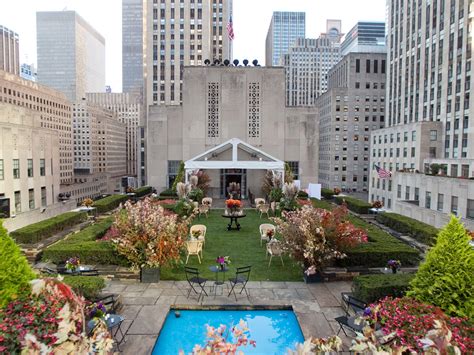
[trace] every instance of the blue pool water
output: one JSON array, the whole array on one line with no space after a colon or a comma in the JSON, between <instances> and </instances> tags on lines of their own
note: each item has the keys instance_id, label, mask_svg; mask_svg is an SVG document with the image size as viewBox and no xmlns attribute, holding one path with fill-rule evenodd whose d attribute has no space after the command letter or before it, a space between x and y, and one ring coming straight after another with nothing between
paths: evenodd
<instances>
[{"instance_id":1,"label":"blue pool water","mask_svg":"<svg viewBox=\"0 0 474 355\"><path fill-rule=\"evenodd\" d=\"M175 318L175 310L170 310L151 355L177 354L182 349L186 355L190 353L196 344L204 345L206 341L206 325L217 327L223 324L229 328L239 323L240 319L245 320L250 331L249 339L256 340L256 347L249 345L239 348L246 354L286 354L288 349L294 349L296 343L304 343L304 338L294 312L290 310L179 310L181 317Z\"/></svg>"}]
</instances>

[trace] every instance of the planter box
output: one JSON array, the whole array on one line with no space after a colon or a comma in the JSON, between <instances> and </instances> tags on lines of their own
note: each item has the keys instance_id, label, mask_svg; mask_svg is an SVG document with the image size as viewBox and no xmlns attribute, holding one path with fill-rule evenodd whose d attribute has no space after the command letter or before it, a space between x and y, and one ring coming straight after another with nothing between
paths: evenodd
<instances>
[{"instance_id":1,"label":"planter box","mask_svg":"<svg viewBox=\"0 0 474 355\"><path fill-rule=\"evenodd\" d=\"M142 268L140 271L140 281L143 283L156 283L160 281L160 269L158 268Z\"/></svg>"},{"instance_id":2,"label":"planter box","mask_svg":"<svg viewBox=\"0 0 474 355\"><path fill-rule=\"evenodd\" d=\"M305 283L319 283L324 282L324 279L320 272L314 273L316 274L308 275L303 272L303 276Z\"/></svg>"}]
</instances>

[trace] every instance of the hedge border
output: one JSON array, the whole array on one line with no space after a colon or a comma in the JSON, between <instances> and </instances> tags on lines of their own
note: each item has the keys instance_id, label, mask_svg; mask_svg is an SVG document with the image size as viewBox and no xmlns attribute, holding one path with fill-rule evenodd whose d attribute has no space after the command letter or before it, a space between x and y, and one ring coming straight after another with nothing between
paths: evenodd
<instances>
[{"instance_id":1,"label":"hedge border","mask_svg":"<svg viewBox=\"0 0 474 355\"><path fill-rule=\"evenodd\" d=\"M150 186L144 186L135 190L135 196L138 197L142 197L152 193L153 188Z\"/></svg>"},{"instance_id":2,"label":"hedge border","mask_svg":"<svg viewBox=\"0 0 474 355\"><path fill-rule=\"evenodd\" d=\"M340 205L344 202L345 202L348 208L352 211L356 213L363 214L367 214L369 213L369 209L373 207L372 206L371 204L361 200L348 196L335 196L335 202L339 205Z\"/></svg>"},{"instance_id":3,"label":"hedge border","mask_svg":"<svg viewBox=\"0 0 474 355\"><path fill-rule=\"evenodd\" d=\"M104 213L114 209L120 205L122 203L128 200L130 196L126 195L112 195L95 201L93 205L93 207L97 208L98 213Z\"/></svg>"},{"instance_id":4,"label":"hedge border","mask_svg":"<svg viewBox=\"0 0 474 355\"><path fill-rule=\"evenodd\" d=\"M372 303L378 301L378 300L387 296L398 297L402 297L409 288L409 284L411 280L415 275L413 274L384 274L380 275L364 275L355 277L353 281L353 289L355 297L367 303Z\"/></svg>"}]
</instances>

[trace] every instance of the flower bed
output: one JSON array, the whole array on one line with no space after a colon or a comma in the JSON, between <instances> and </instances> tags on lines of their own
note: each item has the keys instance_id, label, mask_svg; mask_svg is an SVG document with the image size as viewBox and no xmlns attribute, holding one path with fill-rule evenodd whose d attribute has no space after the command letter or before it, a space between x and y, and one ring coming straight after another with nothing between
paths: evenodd
<instances>
[{"instance_id":1,"label":"flower bed","mask_svg":"<svg viewBox=\"0 0 474 355\"><path fill-rule=\"evenodd\" d=\"M409 287L409 282L413 279L414 275L410 274L398 274L394 275L364 275L354 278L353 283L353 290L356 298L365 301L366 303L375 302L382 298L389 296L398 297L404 296Z\"/></svg>"},{"instance_id":2,"label":"flower bed","mask_svg":"<svg viewBox=\"0 0 474 355\"><path fill-rule=\"evenodd\" d=\"M123 203L128 200L129 197L126 195L112 195L95 201L93 207L96 207L98 212L101 213L107 212L114 209L120 205L122 203Z\"/></svg>"},{"instance_id":3,"label":"flower bed","mask_svg":"<svg viewBox=\"0 0 474 355\"><path fill-rule=\"evenodd\" d=\"M107 218L102 221L89 226L78 233L69 236L63 240L46 248L43 252L42 259L48 261L58 264L63 262L69 258L73 257L77 257L85 264L96 264L127 265L127 261L116 252L112 243L106 240L100 240L106 233L112 224L112 218Z\"/></svg>"},{"instance_id":4,"label":"flower bed","mask_svg":"<svg viewBox=\"0 0 474 355\"><path fill-rule=\"evenodd\" d=\"M356 213L363 214L367 214L369 213L369 209L373 207L372 206L371 204L361 200L352 197L344 196L335 196L335 202L340 205L344 203L345 202L348 208L352 211Z\"/></svg>"},{"instance_id":5,"label":"flower bed","mask_svg":"<svg viewBox=\"0 0 474 355\"><path fill-rule=\"evenodd\" d=\"M55 234L69 227L79 223L87 219L87 212L67 212L46 220L32 224L16 230L10 233L11 237L15 239L19 243L36 243L50 237Z\"/></svg>"},{"instance_id":6,"label":"flower bed","mask_svg":"<svg viewBox=\"0 0 474 355\"><path fill-rule=\"evenodd\" d=\"M404 233L409 235L421 242L426 244L431 245L435 242L438 231L438 229L432 226L419 221L399 214L393 213L389 213L385 212L377 215L376 218L377 221L401 233Z\"/></svg>"}]
</instances>

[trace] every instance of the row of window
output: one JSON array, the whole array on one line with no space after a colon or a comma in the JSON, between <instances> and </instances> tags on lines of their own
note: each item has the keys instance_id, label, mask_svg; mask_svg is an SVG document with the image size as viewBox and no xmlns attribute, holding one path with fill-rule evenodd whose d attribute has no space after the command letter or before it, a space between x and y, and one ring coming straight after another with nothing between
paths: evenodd
<instances>
[{"instance_id":1,"label":"row of window","mask_svg":"<svg viewBox=\"0 0 474 355\"><path fill-rule=\"evenodd\" d=\"M21 191L15 191L14 194L14 201L15 213L17 214L22 212L21 195ZM31 210L35 209L35 194L34 189L29 189L28 192L28 206L29 210ZM42 186L44 187L41 187L41 207L46 207L47 205L47 194L46 187ZM3 196L4 198L4 194L0 194L2 198Z\"/></svg>"},{"instance_id":2,"label":"row of window","mask_svg":"<svg viewBox=\"0 0 474 355\"><path fill-rule=\"evenodd\" d=\"M12 162L12 174L14 179L20 179L20 160L18 159L13 159ZM34 177L33 159L27 159L27 176L30 177ZM40 176L45 176L46 167L45 166L45 159L40 159L39 165L40 167ZM5 174L4 163L4 159L0 159L0 180L4 180Z\"/></svg>"},{"instance_id":3,"label":"row of window","mask_svg":"<svg viewBox=\"0 0 474 355\"><path fill-rule=\"evenodd\" d=\"M395 142L395 138L397 143L401 142L401 132L397 132L396 134L394 133L387 134L381 135L374 135L373 138L373 144L377 144L378 140L378 144L382 144L382 139L384 144L387 144L388 142L393 143ZM436 141L437 139L437 130L430 130L430 141ZM409 139L409 133L410 132L407 131L403 132L403 141L408 143ZM412 130L414 131L411 131L411 141L416 141L416 130Z\"/></svg>"}]
</instances>

